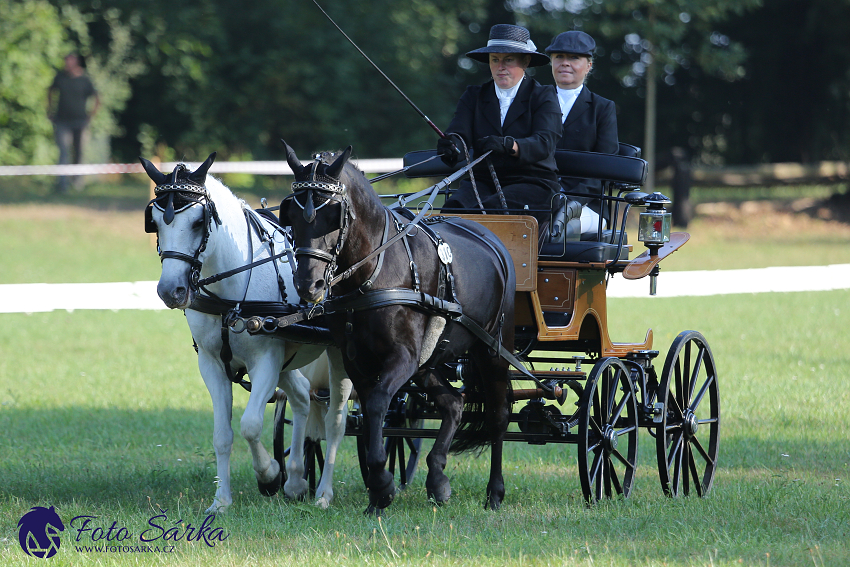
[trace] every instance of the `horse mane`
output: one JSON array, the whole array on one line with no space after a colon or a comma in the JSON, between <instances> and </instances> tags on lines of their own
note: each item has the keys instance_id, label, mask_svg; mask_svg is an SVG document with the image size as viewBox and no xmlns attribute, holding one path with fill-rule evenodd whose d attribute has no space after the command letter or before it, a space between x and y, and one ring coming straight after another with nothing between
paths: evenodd
<instances>
[{"instance_id":1,"label":"horse mane","mask_svg":"<svg viewBox=\"0 0 850 567\"><path fill-rule=\"evenodd\" d=\"M240 212L244 209L252 208L248 203L234 194L231 189L224 184L221 180L211 175L207 175L205 183L206 188L211 200L215 203L220 214L231 205L227 204L231 201L236 203Z\"/></svg>"}]
</instances>

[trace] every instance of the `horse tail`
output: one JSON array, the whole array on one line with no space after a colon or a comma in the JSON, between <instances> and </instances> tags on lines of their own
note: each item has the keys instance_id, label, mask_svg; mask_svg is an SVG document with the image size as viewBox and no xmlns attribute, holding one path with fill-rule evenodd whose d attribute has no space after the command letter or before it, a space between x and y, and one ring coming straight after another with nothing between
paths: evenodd
<instances>
[{"instance_id":1,"label":"horse tail","mask_svg":"<svg viewBox=\"0 0 850 567\"><path fill-rule=\"evenodd\" d=\"M471 451L478 454L488 447L493 439L493 424L491 420L493 412L497 411L497 407L491 407L493 395L488 396L486 390L495 386L492 381L494 368L488 364L489 368L482 368L482 361L491 361L497 365L499 361L493 360L484 345L477 345L470 350L469 371L463 371L463 383L464 407L457 433L450 448L450 452L457 453ZM507 386L510 390L510 381Z\"/></svg>"}]
</instances>

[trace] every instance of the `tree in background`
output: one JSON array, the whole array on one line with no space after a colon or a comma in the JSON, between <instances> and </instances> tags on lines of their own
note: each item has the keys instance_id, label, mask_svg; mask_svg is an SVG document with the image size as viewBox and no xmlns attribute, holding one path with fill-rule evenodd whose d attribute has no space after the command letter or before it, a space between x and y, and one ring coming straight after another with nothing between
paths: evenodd
<instances>
[{"instance_id":1,"label":"tree in background","mask_svg":"<svg viewBox=\"0 0 850 567\"><path fill-rule=\"evenodd\" d=\"M19 165L35 163L49 163L55 160L58 152L53 141L52 127L47 116L47 91L52 82L58 65L69 49L58 11L47 1L18 2L10 0L0 0L0 163L7 165Z\"/></svg>"},{"instance_id":2,"label":"tree in background","mask_svg":"<svg viewBox=\"0 0 850 567\"><path fill-rule=\"evenodd\" d=\"M573 27L581 27L593 35L620 44L609 51L612 66L622 85L629 88L640 87L644 103L644 132L642 148L644 157L650 164L646 186L650 191L654 185L658 83L675 84L677 70L697 67L707 74L720 77L726 81L734 81L744 77L746 52L740 43L717 31L719 25L735 15L740 15L760 5L761 0L622 0L615 2L603 2L599 0L574 0L561 3L560 12L567 13ZM525 11L536 5L529 0L516 0L517 8L525 4ZM547 0L539 5L549 12L558 3Z\"/></svg>"},{"instance_id":3,"label":"tree in background","mask_svg":"<svg viewBox=\"0 0 850 567\"><path fill-rule=\"evenodd\" d=\"M845 36L850 24L850 0L774 0L759 8L758 0L435 0L350 2L345 0L320 0L322 6L439 127L447 125L464 86L484 81L486 68L463 57L464 52L485 44L492 23L516 23L528 27L541 49L557 32L583 28L597 39L598 50L589 88L617 103L620 140L644 146L645 156L677 146L687 148L698 162L715 164L847 159L850 154L850 48ZM0 0L0 158L5 163L50 163L55 150L44 110L46 88L63 55L71 49L83 51L108 111L99 113L93 129L112 136L112 159L131 161L140 153L196 160L217 149L223 159L279 159L281 135L305 153L353 144L360 157L389 157L434 145L437 137L323 17L310 0L255 0L248 6L227 0L175 4L172 0L37 0L22 2ZM647 109L657 99L657 142L642 142ZM550 72L541 68L534 78L551 85Z\"/></svg>"}]
</instances>

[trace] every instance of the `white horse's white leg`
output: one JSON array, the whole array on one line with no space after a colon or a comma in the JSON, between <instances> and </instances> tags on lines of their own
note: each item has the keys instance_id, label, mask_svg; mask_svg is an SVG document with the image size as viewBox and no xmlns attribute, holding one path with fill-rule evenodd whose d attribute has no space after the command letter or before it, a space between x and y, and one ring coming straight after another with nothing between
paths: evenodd
<instances>
[{"instance_id":1,"label":"white horse's white leg","mask_svg":"<svg viewBox=\"0 0 850 567\"><path fill-rule=\"evenodd\" d=\"M288 498L297 499L303 499L307 495L309 486L304 477L304 442L310 402L310 383L298 369L291 371L285 371L280 374L280 380L279 384L286 394L293 413L293 420L290 453L286 463L287 480L284 486L284 493Z\"/></svg>"},{"instance_id":2,"label":"white horse's white leg","mask_svg":"<svg viewBox=\"0 0 850 567\"><path fill-rule=\"evenodd\" d=\"M225 511L232 503L230 471L230 461L233 439L233 431L231 426L232 412L232 385L217 359L202 350L199 353L199 368L203 379L212 399L213 409L213 444L216 456L217 470L217 488L213 503L206 511L209 515Z\"/></svg>"},{"instance_id":3,"label":"white horse's white leg","mask_svg":"<svg viewBox=\"0 0 850 567\"><path fill-rule=\"evenodd\" d=\"M340 350L331 348L327 350L329 362L329 379L330 399L327 413L325 419L325 428L327 445L324 468L320 483L316 490L316 505L324 509L328 508L333 496L333 474L337 451L345 435L348 408L347 404L352 388L352 383L345 372Z\"/></svg>"},{"instance_id":4,"label":"white horse's white leg","mask_svg":"<svg viewBox=\"0 0 850 567\"><path fill-rule=\"evenodd\" d=\"M281 364L281 357L271 353L256 361L248 370L248 374L251 380L251 392L247 405L240 422L242 435L248 443L251 451L254 471L261 491L265 494L274 494L279 486L265 486L275 484L280 473L279 465L269 454L261 442L264 414L268 400L271 398L278 381L278 370Z\"/></svg>"}]
</instances>

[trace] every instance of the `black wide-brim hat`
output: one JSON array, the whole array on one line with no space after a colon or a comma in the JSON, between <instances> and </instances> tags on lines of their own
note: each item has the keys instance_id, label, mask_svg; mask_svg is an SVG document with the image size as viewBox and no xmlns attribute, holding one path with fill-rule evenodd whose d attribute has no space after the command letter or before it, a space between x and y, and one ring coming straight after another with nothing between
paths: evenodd
<instances>
[{"instance_id":1,"label":"black wide-brim hat","mask_svg":"<svg viewBox=\"0 0 850 567\"><path fill-rule=\"evenodd\" d=\"M531 41L529 31L524 27L506 24L498 24L491 27L487 46L468 52L466 56L479 62L489 63L489 53L514 53L531 55L530 67L541 66L549 63L549 57L536 51L536 45Z\"/></svg>"},{"instance_id":2,"label":"black wide-brim hat","mask_svg":"<svg viewBox=\"0 0 850 567\"><path fill-rule=\"evenodd\" d=\"M596 42L590 35L582 31L575 30L564 32L559 34L553 38L552 42L545 50L546 54L557 53L565 53L581 55L592 57L596 47Z\"/></svg>"}]
</instances>

